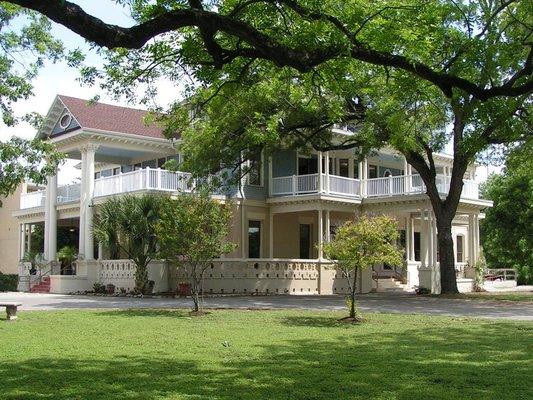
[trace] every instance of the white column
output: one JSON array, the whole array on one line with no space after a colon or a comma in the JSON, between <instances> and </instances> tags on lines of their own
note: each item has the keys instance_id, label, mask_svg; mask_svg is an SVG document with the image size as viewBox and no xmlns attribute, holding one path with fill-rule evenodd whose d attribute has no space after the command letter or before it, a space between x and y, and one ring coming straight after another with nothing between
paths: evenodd
<instances>
[{"instance_id":1,"label":"white column","mask_svg":"<svg viewBox=\"0 0 533 400\"><path fill-rule=\"evenodd\" d=\"M269 212L269 257L271 260L274 256L274 238L274 215L271 209Z\"/></svg>"},{"instance_id":2,"label":"white column","mask_svg":"<svg viewBox=\"0 0 533 400\"><path fill-rule=\"evenodd\" d=\"M323 186L322 181L322 172L323 174L322 167L322 157L323 159L322 152L320 151L318 151L318 183L318 193L322 193Z\"/></svg>"},{"instance_id":3,"label":"white column","mask_svg":"<svg viewBox=\"0 0 533 400\"><path fill-rule=\"evenodd\" d=\"M329 209L325 211L325 238L326 242L330 242L331 240L331 226L330 215L330 211Z\"/></svg>"},{"instance_id":4,"label":"white column","mask_svg":"<svg viewBox=\"0 0 533 400\"><path fill-rule=\"evenodd\" d=\"M318 258L321 259L323 258L323 214L322 209L319 209L318 212Z\"/></svg>"},{"instance_id":5,"label":"white column","mask_svg":"<svg viewBox=\"0 0 533 400\"><path fill-rule=\"evenodd\" d=\"M427 266L427 261L428 239L428 229L426 218L426 211L425 209L421 211L421 219L420 230L421 246L420 253L421 265L423 266Z\"/></svg>"},{"instance_id":6,"label":"white column","mask_svg":"<svg viewBox=\"0 0 533 400\"><path fill-rule=\"evenodd\" d=\"M412 229L411 223L412 223L411 219L411 215L409 214L405 219L405 251L406 259L407 261L411 261L411 227Z\"/></svg>"},{"instance_id":7,"label":"white column","mask_svg":"<svg viewBox=\"0 0 533 400\"><path fill-rule=\"evenodd\" d=\"M475 260L474 251L474 215L469 213L468 218L468 259L471 265L474 261Z\"/></svg>"},{"instance_id":8,"label":"white column","mask_svg":"<svg viewBox=\"0 0 533 400\"><path fill-rule=\"evenodd\" d=\"M411 245L410 250L410 259L413 261L415 261L415 238L414 240L415 234L415 228L414 219L411 214L409 218L410 220L411 227L410 236L410 241Z\"/></svg>"},{"instance_id":9,"label":"white column","mask_svg":"<svg viewBox=\"0 0 533 400\"><path fill-rule=\"evenodd\" d=\"M409 165L405 157L404 158L404 191L405 193L409 193L410 191L409 189L410 177L408 173L408 169Z\"/></svg>"},{"instance_id":10,"label":"white column","mask_svg":"<svg viewBox=\"0 0 533 400\"><path fill-rule=\"evenodd\" d=\"M368 169L368 159L365 157L362 163L362 182L361 180L362 187L362 196L365 197L367 196L367 189Z\"/></svg>"},{"instance_id":11,"label":"white column","mask_svg":"<svg viewBox=\"0 0 533 400\"><path fill-rule=\"evenodd\" d=\"M84 212L86 201L84 191L86 176L86 152L81 149L81 167L80 202L79 225L78 233L79 237L78 246L78 251L80 258L85 258L84 250L85 240L85 212Z\"/></svg>"},{"instance_id":12,"label":"white column","mask_svg":"<svg viewBox=\"0 0 533 400\"><path fill-rule=\"evenodd\" d=\"M45 259L48 261L52 261L56 259L57 249L57 213L56 209L57 193L57 175L47 177L47 184L45 194L45 215L44 238L44 247Z\"/></svg>"},{"instance_id":13,"label":"white column","mask_svg":"<svg viewBox=\"0 0 533 400\"><path fill-rule=\"evenodd\" d=\"M19 260L21 260L24 258L26 251L26 224L22 223L23 224L19 224Z\"/></svg>"},{"instance_id":14,"label":"white column","mask_svg":"<svg viewBox=\"0 0 533 400\"><path fill-rule=\"evenodd\" d=\"M430 208L430 210L428 210L428 265L430 266L434 266L435 264L434 251L434 225L432 213Z\"/></svg>"},{"instance_id":15,"label":"white column","mask_svg":"<svg viewBox=\"0 0 533 400\"><path fill-rule=\"evenodd\" d=\"M97 146L93 145L88 145L81 148L82 160L82 174L80 206L80 252L83 252L85 260L94 260L94 241L92 231L93 210L92 203L94 192L94 177L95 169L94 165L95 153Z\"/></svg>"},{"instance_id":16,"label":"white column","mask_svg":"<svg viewBox=\"0 0 533 400\"><path fill-rule=\"evenodd\" d=\"M103 246L101 242L98 242L98 260L101 260L103 257Z\"/></svg>"},{"instance_id":17,"label":"white column","mask_svg":"<svg viewBox=\"0 0 533 400\"><path fill-rule=\"evenodd\" d=\"M474 260L472 261L476 262L479 257L480 244L479 239L479 215L475 213L474 218L474 229L473 233L474 243Z\"/></svg>"},{"instance_id":18,"label":"white column","mask_svg":"<svg viewBox=\"0 0 533 400\"><path fill-rule=\"evenodd\" d=\"M269 192L269 197L272 197L273 189L273 173L272 158L270 155L268 159L268 162L269 184L268 188Z\"/></svg>"},{"instance_id":19,"label":"white column","mask_svg":"<svg viewBox=\"0 0 533 400\"><path fill-rule=\"evenodd\" d=\"M329 151L326 151L325 154L325 173L326 177L325 188L325 192L328 193L329 193L329 182L330 168L330 164Z\"/></svg>"}]
</instances>

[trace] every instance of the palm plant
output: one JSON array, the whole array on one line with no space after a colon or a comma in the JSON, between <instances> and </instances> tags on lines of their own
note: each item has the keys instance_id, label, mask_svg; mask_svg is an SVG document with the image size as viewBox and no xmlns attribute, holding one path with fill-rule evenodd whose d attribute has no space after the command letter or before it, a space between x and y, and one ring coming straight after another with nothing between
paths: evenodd
<instances>
[{"instance_id":1,"label":"palm plant","mask_svg":"<svg viewBox=\"0 0 533 400\"><path fill-rule=\"evenodd\" d=\"M59 260L62 264L62 268L65 269L72 269L73 264L76 259L77 259L78 255L77 249L73 246L64 246L58 251L57 256Z\"/></svg>"},{"instance_id":2,"label":"palm plant","mask_svg":"<svg viewBox=\"0 0 533 400\"><path fill-rule=\"evenodd\" d=\"M112 198L101 204L93 221L93 232L96 239L103 244L110 248L111 252L116 251L122 251L133 261L136 267L135 276L135 289L137 293L148 294L149 290L148 271L148 264L156 257L155 226L159 218L161 198L152 194L146 194L141 196L128 195L118 198Z\"/></svg>"}]
</instances>

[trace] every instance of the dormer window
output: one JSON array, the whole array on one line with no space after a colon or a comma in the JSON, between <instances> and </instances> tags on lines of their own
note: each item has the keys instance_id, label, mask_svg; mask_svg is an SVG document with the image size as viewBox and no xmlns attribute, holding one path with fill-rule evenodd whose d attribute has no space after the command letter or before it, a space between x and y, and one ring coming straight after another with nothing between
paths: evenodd
<instances>
[{"instance_id":1,"label":"dormer window","mask_svg":"<svg viewBox=\"0 0 533 400\"><path fill-rule=\"evenodd\" d=\"M59 123L61 127L61 128L66 129L70 124L72 120L72 116L70 114L66 113L60 119Z\"/></svg>"}]
</instances>

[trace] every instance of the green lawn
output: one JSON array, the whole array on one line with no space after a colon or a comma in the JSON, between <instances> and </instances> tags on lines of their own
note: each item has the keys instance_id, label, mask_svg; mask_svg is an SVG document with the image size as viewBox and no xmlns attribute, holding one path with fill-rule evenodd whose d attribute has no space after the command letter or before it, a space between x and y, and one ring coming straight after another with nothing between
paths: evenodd
<instances>
[{"instance_id":1,"label":"green lawn","mask_svg":"<svg viewBox=\"0 0 533 400\"><path fill-rule=\"evenodd\" d=\"M336 322L345 313L285 311L216 311L204 317L191 318L183 311L148 311L94 311L22 312L17 322L0 321L0 399L272 399L480 399L526 399L533 391L533 324L410 315L367 314L368 323L356 326Z\"/></svg>"},{"instance_id":2,"label":"green lawn","mask_svg":"<svg viewBox=\"0 0 533 400\"><path fill-rule=\"evenodd\" d=\"M501 293L495 292L474 292L472 293L457 294L447 295L435 295L438 297L453 298L466 299L483 300L506 301L514 301L533 302L533 292L505 292Z\"/></svg>"}]
</instances>

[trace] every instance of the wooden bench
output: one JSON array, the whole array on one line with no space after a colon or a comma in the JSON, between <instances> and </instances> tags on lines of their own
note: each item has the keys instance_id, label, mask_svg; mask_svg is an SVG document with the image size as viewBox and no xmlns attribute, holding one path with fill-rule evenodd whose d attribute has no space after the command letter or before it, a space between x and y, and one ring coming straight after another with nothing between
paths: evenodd
<instances>
[{"instance_id":1,"label":"wooden bench","mask_svg":"<svg viewBox=\"0 0 533 400\"><path fill-rule=\"evenodd\" d=\"M17 311L18 307L22 305L22 303L8 302L4 303L0 303L0 307L4 307L6 308L7 316L7 320L9 321L16 320L17 318Z\"/></svg>"}]
</instances>

